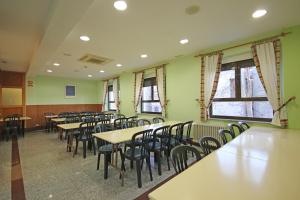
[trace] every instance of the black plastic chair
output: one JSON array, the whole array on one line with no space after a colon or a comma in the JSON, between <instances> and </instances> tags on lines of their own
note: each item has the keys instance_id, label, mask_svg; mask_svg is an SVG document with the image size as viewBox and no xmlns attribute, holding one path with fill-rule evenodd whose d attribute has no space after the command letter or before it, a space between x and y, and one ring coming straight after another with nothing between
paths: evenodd
<instances>
[{"instance_id":1,"label":"black plastic chair","mask_svg":"<svg viewBox=\"0 0 300 200\"><path fill-rule=\"evenodd\" d=\"M8 142L9 136L14 137L14 136L16 137L20 134L21 126L20 117L16 116L8 116L4 118L4 130L6 138L6 142L7 140Z\"/></svg>"},{"instance_id":2,"label":"black plastic chair","mask_svg":"<svg viewBox=\"0 0 300 200\"><path fill-rule=\"evenodd\" d=\"M204 136L206 137L202 137L199 142L202 149L205 155L205 156L216 150L220 148L221 146L220 142L215 138L208 136Z\"/></svg>"},{"instance_id":3,"label":"black plastic chair","mask_svg":"<svg viewBox=\"0 0 300 200\"><path fill-rule=\"evenodd\" d=\"M78 143L81 141L83 144L83 158L86 158L87 142L90 143L93 149L94 153L95 156L96 154L96 148L94 139L92 135L93 131L94 131L95 123L93 122L84 122L80 124L79 130L79 134L75 136L76 142L76 146L73 154L73 158L76 153L77 155Z\"/></svg>"},{"instance_id":4,"label":"black plastic chair","mask_svg":"<svg viewBox=\"0 0 300 200\"><path fill-rule=\"evenodd\" d=\"M171 139L170 144L172 148L176 146L181 144L182 142L183 135L183 131L182 126L183 128L183 123L177 123L179 124L175 124L171 126L170 127L169 132L170 130ZM175 131L175 136L174 134Z\"/></svg>"},{"instance_id":5,"label":"black plastic chair","mask_svg":"<svg viewBox=\"0 0 300 200\"><path fill-rule=\"evenodd\" d=\"M138 116L131 116L133 117L128 117L127 120L127 124L128 128L135 127L136 125L136 123Z\"/></svg>"},{"instance_id":6,"label":"black plastic chair","mask_svg":"<svg viewBox=\"0 0 300 200\"><path fill-rule=\"evenodd\" d=\"M146 159L146 161L149 171L150 178L151 182L153 180L150 162L150 156L148 151L146 150L145 145L153 138L152 133L153 129L149 129L137 133L133 135L131 142L130 148L125 152L124 151L124 155L122 159L122 170L125 170L125 164L124 166L125 158L131 161L135 161L136 163L137 179L139 188L142 187L141 174L141 164L144 159ZM142 143L142 145L137 145L136 141L141 139Z\"/></svg>"},{"instance_id":7,"label":"black plastic chair","mask_svg":"<svg viewBox=\"0 0 300 200\"><path fill-rule=\"evenodd\" d=\"M182 124L182 126L183 135L182 136L182 143L186 145L187 144L188 144L192 145L193 141L193 138L189 135L191 134L191 130L193 122L194 121L189 121Z\"/></svg>"},{"instance_id":8,"label":"black plastic chair","mask_svg":"<svg viewBox=\"0 0 300 200\"><path fill-rule=\"evenodd\" d=\"M193 156L194 154L196 158L196 161L198 161L202 159L202 156L201 156L199 151L194 147L192 146L183 145L181 146L177 146L171 150L171 158L174 169L177 175L183 171L188 168L188 152L192 152Z\"/></svg>"},{"instance_id":9,"label":"black plastic chair","mask_svg":"<svg viewBox=\"0 0 300 200\"><path fill-rule=\"evenodd\" d=\"M98 152L97 166L97 170L99 170L100 161L102 153L104 156L104 179L107 179L108 175L108 165L111 160L111 158L113 150L113 145L105 141L98 138L96 138L97 142ZM95 132L97 133L101 133L107 131L107 125L108 125L110 121L109 119L107 120L103 120L97 123L97 124L95 127ZM117 151L121 152L120 153L121 159L123 156L122 149L118 147Z\"/></svg>"},{"instance_id":10,"label":"black plastic chair","mask_svg":"<svg viewBox=\"0 0 300 200\"><path fill-rule=\"evenodd\" d=\"M123 129L127 128L127 118L123 117L124 118L119 118L114 120L114 128L115 130L119 129Z\"/></svg>"},{"instance_id":11,"label":"black plastic chair","mask_svg":"<svg viewBox=\"0 0 300 200\"><path fill-rule=\"evenodd\" d=\"M243 130L240 125L236 124L228 124L228 127L231 132L235 135L235 137L239 135L243 132Z\"/></svg>"},{"instance_id":12,"label":"black plastic chair","mask_svg":"<svg viewBox=\"0 0 300 200\"><path fill-rule=\"evenodd\" d=\"M170 151L170 144L169 142L165 140L165 142L159 140L159 136L170 139L169 134L169 130L170 126L164 126L159 128L158 128L153 131L153 135L152 140L147 143L145 147L149 152L149 153L153 152L155 157L157 161L158 167L158 174L161 175L161 153L164 152L167 158L167 160L169 171L170 169L169 161Z\"/></svg>"},{"instance_id":13,"label":"black plastic chair","mask_svg":"<svg viewBox=\"0 0 300 200\"><path fill-rule=\"evenodd\" d=\"M166 121L162 118L160 117L156 117L152 119L152 121L155 125L155 123L161 123Z\"/></svg>"},{"instance_id":14,"label":"black plastic chair","mask_svg":"<svg viewBox=\"0 0 300 200\"><path fill-rule=\"evenodd\" d=\"M223 144L224 145L228 143L229 141L234 139L235 137L235 136L230 130L224 129L220 129L218 132L222 140ZM230 138L230 140L227 139Z\"/></svg>"},{"instance_id":15,"label":"black plastic chair","mask_svg":"<svg viewBox=\"0 0 300 200\"><path fill-rule=\"evenodd\" d=\"M239 125L243 130L244 131L250 128L250 126L245 122L239 121L241 122L238 122Z\"/></svg>"},{"instance_id":16,"label":"black plastic chair","mask_svg":"<svg viewBox=\"0 0 300 200\"><path fill-rule=\"evenodd\" d=\"M50 132L52 126L51 119L52 118L46 118L46 116L52 116L56 114L51 112L46 112L45 114L44 112L45 124L45 130L46 128L47 132Z\"/></svg>"},{"instance_id":17,"label":"black plastic chair","mask_svg":"<svg viewBox=\"0 0 300 200\"><path fill-rule=\"evenodd\" d=\"M121 118L125 118L127 117L123 114L115 114L114 117L116 119Z\"/></svg>"},{"instance_id":18,"label":"black plastic chair","mask_svg":"<svg viewBox=\"0 0 300 200\"><path fill-rule=\"evenodd\" d=\"M151 125L151 122L149 120L145 119L140 119L136 121L136 126L140 126Z\"/></svg>"}]
</instances>

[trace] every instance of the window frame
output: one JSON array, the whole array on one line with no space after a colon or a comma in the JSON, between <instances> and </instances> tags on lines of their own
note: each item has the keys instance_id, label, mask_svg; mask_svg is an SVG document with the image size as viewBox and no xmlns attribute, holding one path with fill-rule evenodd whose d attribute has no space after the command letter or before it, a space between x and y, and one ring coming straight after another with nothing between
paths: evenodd
<instances>
[{"instance_id":1,"label":"window frame","mask_svg":"<svg viewBox=\"0 0 300 200\"><path fill-rule=\"evenodd\" d=\"M114 101L110 101L110 91L114 92L113 91L113 85L108 85L108 89L107 87L108 91L108 100L107 98L108 104L108 110L111 111L116 111L116 109L111 109L111 104L116 102L115 101L114 99Z\"/></svg>"},{"instance_id":2,"label":"window frame","mask_svg":"<svg viewBox=\"0 0 300 200\"><path fill-rule=\"evenodd\" d=\"M216 102L246 102L269 101L267 97L242 97L241 94L241 70L242 68L246 68L251 66L255 66L253 59L246 59L248 60L244 60L232 62L224 64L223 63L221 67L221 71L223 71L230 70L234 68L235 72L235 98L214 98L211 103ZM209 108L209 114L210 118L214 119L218 119L239 120L253 121L266 122L271 122L273 118L265 118L249 117L231 116L217 115L213 115L213 108L212 103ZM273 110L273 114L274 116L274 112Z\"/></svg>"},{"instance_id":3,"label":"window frame","mask_svg":"<svg viewBox=\"0 0 300 200\"><path fill-rule=\"evenodd\" d=\"M162 114L162 112L154 112L144 111L143 108L143 103L160 103L160 100L159 99L157 100L154 99L154 86L157 86L156 77L151 77L149 78L145 78L143 82L142 92L141 99L141 113L154 114ZM151 82L151 100L143 100L143 90L145 86L145 82L147 81Z\"/></svg>"}]
</instances>

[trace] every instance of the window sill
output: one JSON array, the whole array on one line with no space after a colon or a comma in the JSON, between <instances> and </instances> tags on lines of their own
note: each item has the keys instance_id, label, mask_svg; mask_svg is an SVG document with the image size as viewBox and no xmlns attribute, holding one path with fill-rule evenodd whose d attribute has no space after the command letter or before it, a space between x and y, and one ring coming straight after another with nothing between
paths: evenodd
<instances>
[{"instance_id":1,"label":"window sill","mask_svg":"<svg viewBox=\"0 0 300 200\"><path fill-rule=\"evenodd\" d=\"M229 119L215 118L212 117L208 118L208 120L221 121L226 121L226 122L230 121L237 122L241 121L249 123L265 124L271 124L271 122L261 121L250 120L234 119Z\"/></svg>"}]
</instances>

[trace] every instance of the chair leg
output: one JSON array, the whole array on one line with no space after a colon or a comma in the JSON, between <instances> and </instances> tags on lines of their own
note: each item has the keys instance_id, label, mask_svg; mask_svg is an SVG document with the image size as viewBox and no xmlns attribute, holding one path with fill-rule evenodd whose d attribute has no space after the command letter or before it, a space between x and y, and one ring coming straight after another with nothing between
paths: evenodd
<instances>
[{"instance_id":1,"label":"chair leg","mask_svg":"<svg viewBox=\"0 0 300 200\"><path fill-rule=\"evenodd\" d=\"M141 188L142 187L141 176L140 160L136 160L136 169L137 173L138 187Z\"/></svg>"},{"instance_id":2,"label":"chair leg","mask_svg":"<svg viewBox=\"0 0 300 200\"><path fill-rule=\"evenodd\" d=\"M155 152L157 160L158 169L158 173L160 176L162 172L161 171L161 163L160 152Z\"/></svg>"},{"instance_id":3,"label":"chair leg","mask_svg":"<svg viewBox=\"0 0 300 200\"><path fill-rule=\"evenodd\" d=\"M94 139L92 139L92 144L94 152L94 155L96 155L96 147Z\"/></svg>"},{"instance_id":4,"label":"chair leg","mask_svg":"<svg viewBox=\"0 0 300 200\"><path fill-rule=\"evenodd\" d=\"M104 154L104 179L107 179L108 175L108 157L111 155L109 154Z\"/></svg>"},{"instance_id":5,"label":"chair leg","mask_svg":"<svg viewBox=\"0 0 300 200\"><path fill-rule=\"evenodd\" d=\"M86 158L86 152L87 148L86 150L87 145L86 147L86 141L83 141L83 158Z\"/></svg>"},{"instance_id":6,"label":"chair leg","mask_svg":"<svg viewBox=\"0 0 300 200\"><path fill-rule=\"evenodd\" d=\"M170 167L169 158L169 153L166 153L167 160L168 168L169 172L170 171Z\"/></svg>"},{"instance_id":7,"label":"chair leg","mask_svg":"<svg viewBox=\"0 0 300 200\"><path fill-rule=\"evenodd\" d=\"M97 170L99 170L99 167L100 163L101 155L99 152L98 154L97 166Z\"/></svg>"},{"instance_id":8,"label":"chair leg","mask_svg":"<svg viewBox=\"0 0 300 200\"><path fill-rule=\"evenodd\" d=\"M149 155L146 159L147 165L149 169L150 180L152 181L153 180L152 173L150 160L150 156Z\"/></svg>"}]
</instances>

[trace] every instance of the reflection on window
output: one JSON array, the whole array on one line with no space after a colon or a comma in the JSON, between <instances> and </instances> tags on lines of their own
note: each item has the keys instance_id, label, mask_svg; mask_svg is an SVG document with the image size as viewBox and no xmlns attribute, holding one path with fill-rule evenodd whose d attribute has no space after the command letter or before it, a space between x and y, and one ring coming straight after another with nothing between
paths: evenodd
<instances>
[{"instance_id":1,"label":"reflection on window","mask_svg":"<svg viewBox=\"0 0 300 200\"><path fill-rule=\"evenodd\" d=\"M161 113L162 111L161 105L160 105L158 92L156 83L156 79L155 77L153 78L149 78L144 80L144 83L142 91L141 108L141 112L144 113Z\"/></svg>"},{"instance_id":2,"label":"reflection on window","mask_svg":"<svg viewBox=\"0 0 300 200\"><path fill-rule=\"evenodd\" d=\"M269 102L264 88L258 75L256 68L252 59L241 61L231 63L223 64L220 72L219 81L215 97L214 96L213 102L210 108L210 116L213 118L236 119L248 120L265 121L270 121L273 116L273 110Z\"/></svg>"}]
</instances>

